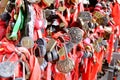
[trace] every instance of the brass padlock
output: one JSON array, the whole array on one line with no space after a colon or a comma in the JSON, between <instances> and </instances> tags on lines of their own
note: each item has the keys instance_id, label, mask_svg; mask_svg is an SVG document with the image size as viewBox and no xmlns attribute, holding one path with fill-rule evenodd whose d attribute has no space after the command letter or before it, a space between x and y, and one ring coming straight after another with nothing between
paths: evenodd
<instances>
[{"instance_id":1,"label":"brass padlock","mask_svg":"<svg viewBox=\"0 0 120 80\"><path fill-rule=\"evenodd\" d=\"M104 17L99 18L95 21L99 24L105 26L108 24L108 19L105 15Z\"/></svg>"},{"instance_id":2,"label":"brass padlock","mask_svg":"<svg viewBox=\"0 0 120 80\"><path fill-rule=\"evenodd\" d=\"M65 49L63 50L65 50L64 53L66 57L64 60L59 60L56 64L56 66L57 70L63 73L68 73L73 70L74 66L75 65L73 60L69 58L68 57L67 52L65 46L66 48L65 44L64 47Z\"/></svg>"},{"instance_id":3,"label":"brass padlock","mask_svg":"<svg viewBox=\"0 0 120 80\"><path fill-rule=\"evenodd\" d=\"M21 46L27 48L32 48L34 46L34 42L32 38L25 36L27 37L23 37L21 41Z\"/></svg>"},{"instance_id":4,"label":"brass padlock","mask_svg":"<svg viewBox=\"0 0 120 80\"><path fill-rule=\"evenodd\" d=\"M53 39L50 39L47 44L46 48L46 52L51 52L55 47L57 43L57 41Z\"/></svg>"},{"instance_id":5,"label":"brass padlock","mask_svg":"<svg viewBox=\"0 0 120 80\"><path fill-rule=\"evenodd\" d=\"M93 13L93 17L94 19L98 19L105 16L100 12L96 11Z\"/></svg>"}]
</instances>

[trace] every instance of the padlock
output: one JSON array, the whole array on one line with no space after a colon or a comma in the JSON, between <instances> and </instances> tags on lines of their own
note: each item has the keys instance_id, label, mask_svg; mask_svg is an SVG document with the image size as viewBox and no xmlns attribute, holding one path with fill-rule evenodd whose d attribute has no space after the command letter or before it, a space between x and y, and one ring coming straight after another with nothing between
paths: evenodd
<instances>
[{"instance_id":1,"label":"padlock","mask_svg":"<svg viewBox=\"0 0 120 80\"><path fill-rule=\"evenodd\" d=\"M45 56L46 57L44 57L47 62L52 62L52 56L51 52L47 52Z\"/></svg>"},{"instance_id":2,"label":"padlock","mask_svg":"<svg viewBox=\"0 0 120 80\"><path fill-rule=\"evenodd\" d=\"M42 45L46 46L47 44L46 40L43 38L38 38L36 42L38 45Z\"/></svg>"},{"instance_id":3,"label":"padlock","mask_svg":"<svg viewBox=\"0 0 120 80\"><path fill-rule=\"evenodd\" d=\"M83 58L91 58L93 55L93 53L89 51L84 51Z\"/></svg>"},{"instance_id":4,"label":"padlock","mask_svg":"<svg viewBox=\"0 0 120 80\"><path fill-rule=\"evenodd\" d=\"M70 36L71 42L77 44L82 40L83 36L83 32L80 28L76 27L71 27L73 28L68 28L68 35Z\"/></svg>"},{"instance_id":5,"label":"padlock","mask_svg":"<svg viewBox=\"0 0 120 80\"><path fill-rule=\"evenodd\" d=\"M9 21L11 17L9 13L7 12L5 12L1 14L0 18L4 21Z\"/></svg>"},{"instance_id":6,"label":"padlock","mask_svg":"<svg viewBox=\"0 0 120 80\"><path fill-rule=\"evenodd\" d=\"M98 19L102 17L104 17L104 15L100 12L96 11L94 12L93 13L93 18L97 20Z\"/></svg>"},{"instance_id":7,"label":"padlock","mask_svg":"<svg viewBox=\"0 0 120 80\"><path fill-rule=\"evenodd\" d=\"M108 40L110 38L111 32L105 31L104 32L103 36L104 40Z\"/></svg>"},{"instance_id":8,"label":"padlock","mask_svg":"<svg viewBox=\"0 0 120 80\"><path fill-rule=\"evenodd\" d=\"M59 60L59 56L56 50L54 48L51 52L52 56L52 62L55 62Z\"/></svg>"},{"instance_id":9,"label":"padlock","mask_svg":"<svg viewBox=\"0 0 120 80\"><path fill-rule=\"evenodd\" d=\"M25 63L22 61L20 61L18 62L22 64L22 77L16 78L15 79L15 75L13 80L26 80L25 77Z\"/></svg>"},{"instance_id":10,"label":"padlock","mask_svg":"<svg viewBox=\"0 0 120 80\"><path fill-rule=\"evenodd\" d=\"M83 19L83 21L91 21L92 20L92 16L90 12L86 11L82 12L80 12L79 17Z\"/></svg>"},{"instance_id":11,"label":"padlock","mask_svg":"<svg viewBox=\"0 0 120 80\"><path fill-rule=\"evenodd\" d=\"M94 25L96 24L92 22L88 22L88 24L89 28L93 29L97 26Z\"/></svg>"},{"instance_id":12,"label":"padlock","mask_svg":"<svg viewBox=\"0 0 120 80\"><path fill-rule=\"evenodd\" d=\"M5 62L3 58L3 63L2 61L0 64L0 77L7 78L9 78L13 76L15 72L16 64L17 63L11 62L9 61L14 55L16 53L12 53L8 59L7 58L7 62L6 60ZM2 57L4 58L6 57Z\"/></svg>"},{"instance_id":13,"label":"padlock","mask_svg":"<svg viewBox=\"0 0 120 80\"><path fill-rule=\"evenodd\" d=\"M46 53L46 47L43 45L39 45L35 48L34 53L36 57L44 57Z\"/></svg>"},{"instance_id":14,"label":"padlock","mask_svg":"<svg viewBox=\"0 0 120 80\"><path fill-rule=\"evenodd\" d=\"M12 12L13 8L15 8L15 2L11 1L9 2L8 3L6 7L6 11L10 13Z\"/></svg>"},{"instance_id":15,"label":"padlock","mask_svg":"<svg viewBox=\"0 0 120 80\"><path fill-rule=\"evenodd\" d=\"M90 29L88 23L89 22L84 22L84 26L83 24L82 28L84 31L88 31Z\"/></svg>"},{"instance_id":16,"label":"padlock","mask_svg":"<svg viewBox=\"0 0 120 80\"><path fill-rule=\"evenodd\" d=\"M32 38L27 36L25 38L24 36L21 40L21 45L22 47L31 48L34 46L34 42Z\"/></svg>"},{"instance_id":17,"label":"padlock","mask_svg":"<svg viewBox=\"0 0 120 80\"><path fill-rule=\"evenodd\" d=\"M104 17L98 18L96 21L97 23L104 26L108 25L108 19L105 15Z\"/></svg>"},{"instance_id":18,"label":"padlock","mask_svg":"<svg viewBox=\"0 0 120 80\"><path fill-rule=\"evenodd\" d=\"M57 41L53 39L50 39L47 44L46 48L46 52L51 52L53 50L57 43Z\"/></svg>"},{"instance_id":19,"label":"padlock","mask_svg":"<svg viewBox=\"0 0 120 80\"><path fill-rule=\"evenodd\" d=\"M53 60L52 57L52 52L51 54L52 51L55 47L57 43L57 41L53 39L50 39L47 44L46 48L46 52L45 59L46 61L51 62Z\"/></svg>"},{"instance_id":20,"label":"padlock","mask_svg":"<svg viewBox=\"0 0 120 80\"><path fill-rule=\"evenodd\" d=\"M74 45L73 43L69 41L70 42L66 42L65 44L67 52L67 53L71 52L72 49Z\"/></svg>"},{"instance_id":21,"label":"padlock","mask_svg":"<svg viewBox=\"0 0 120 80\"><path fill-rule=\"evenodd\" d=\"M41 70L43 70L47 67L47 63L48 64L46 60L44 59L41 65L40 66Z\"/></svg>"},{"instance_id":22,"label":"padlock","mask_svg":"<svg viewBox=\"0 0 120 80\"><path fill-rule=\"evenodd\" d=\"M63 73L68 73L73 70L74 66L75 65L73 60L69 58L68 57L67 52L65 47L67 46L64 45L65 50L64 48L65 52L64 50L65 58L64 60L59 60L56 64L56 66L57 70Z\"/></svg>"},{"instance_id":23,"label":"padlock","mask_svg":"<svg viewBox=\"0 0 120 80\"><path fill-rule=\"evenodd\" d=\"M55 9L46 9L43 11L44 17L44 18L49 19L49 17L51 22L51 19L54 19L55 14L56 16Z\"/></svg>"}]
</instances>

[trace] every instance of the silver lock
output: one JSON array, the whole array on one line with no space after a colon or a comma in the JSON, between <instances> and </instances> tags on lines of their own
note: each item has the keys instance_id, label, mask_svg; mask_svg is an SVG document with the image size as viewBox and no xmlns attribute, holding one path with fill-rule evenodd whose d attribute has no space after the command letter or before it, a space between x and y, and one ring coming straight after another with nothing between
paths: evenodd
<instances>
[{"instance_id":1,"label":"silver lock","mask_svg":"<svg viewBox=\"0 0 120 80\"><path fill-rule=\"evenodd\" d=\"M25 77L25 63L22 61L20 61L18 62L22 64L22 68L23 76L18 78L17 77L16 79L14 74L14 79L12 80L26 80Z\"/></svg>"},{"instance_id":2,"label":"silver lock","mask_svg":"<svg viewBox=\"0 0 120 80\"><path fill-rule=\"evenodd\" d=\"M13 76L15 71L16 64L15 63L10 61L10 60L13 56L15 53L12 53L9 58L5 61L4 61L6 57L6 54L3 58L3 62L0 63L0 77L7 78L9 78Z\"/></svg>"}]
</instances>

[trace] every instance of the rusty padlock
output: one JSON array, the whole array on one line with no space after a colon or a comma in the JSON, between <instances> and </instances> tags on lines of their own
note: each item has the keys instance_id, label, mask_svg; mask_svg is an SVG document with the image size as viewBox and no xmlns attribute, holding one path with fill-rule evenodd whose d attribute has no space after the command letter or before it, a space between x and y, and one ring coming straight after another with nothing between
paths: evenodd
<instances>
[{"instance_id":1,"label":"rusty padlock","mask_svg":"<svg viewBox=\"0 0 120 80\"><path fill-rule=\"evenodd\" d=\"M83 21L91 21L92 20L92 16L90 12L88 11L83 11L85 12L80 12L79 17L83 19Z\"/></svg>"},{"instance_id":2,"label":"rusty padlock","mask_svg":"<svg viewBox=\"0 0 120 80\"><path fill-rule=\"evenodd\" d=\"M75 27L71 27L73 28L68 28L68 35L70 36L71 42L76 44L80 42L82 40L83 36L83 30L79 29L81 28Z\"/></svg>"},{"instance_id":3,"label":"rusty padlock","mask_svg":"<svg viewBox=\"0 0 120 80\"><path fill-rule=\"evenodd\" d=\"M105 26L108 24L108 19L105 15L104 17L99 18L95 21L99 24Z\"/></svg>"},{"instance_id":4,"label":"rusty padlock","mask_svg":"<svg viewBox=\"0 0 120 80\"><path fill-rule=\"evenodd\" d=\"M66 49L67 51L65 44L64 46L65 50L64 48L65 52L64 50L65 58L64 60L59 60L56 64L56 66L57 70L63 73L68 73L73 70L74 66L75 65L73 60L69 58L68 59L68 55Z\"/></svg>"}]
</instances>

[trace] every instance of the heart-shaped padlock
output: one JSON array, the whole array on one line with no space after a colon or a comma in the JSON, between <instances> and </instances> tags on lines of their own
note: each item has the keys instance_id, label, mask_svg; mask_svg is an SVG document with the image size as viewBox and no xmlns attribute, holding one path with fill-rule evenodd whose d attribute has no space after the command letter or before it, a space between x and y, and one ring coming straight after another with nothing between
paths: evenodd
<instances>
[{"instance_id":1,"label":"heart-shaped padlock","mask_svg":"<svg viewBox=\"0 0 120 80\"><path fill-rule=\"evenodd\" d=\"M60 60L56 63L56 67L58 70L59 71L63 73L68 73L73 70L74 66L75 65L73 60L69 58L68 57L67 52L65 46L66 48L65 44L64 46L65 50L64 48L65 51L64 51L66 58L64 60Z\"/></svg>"}]
</instances>

